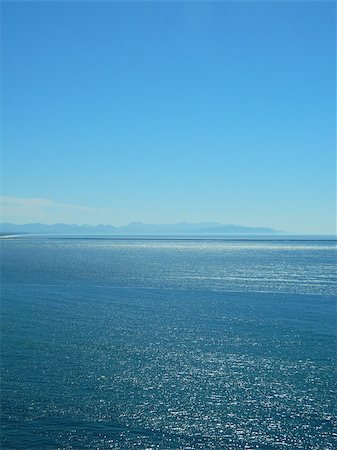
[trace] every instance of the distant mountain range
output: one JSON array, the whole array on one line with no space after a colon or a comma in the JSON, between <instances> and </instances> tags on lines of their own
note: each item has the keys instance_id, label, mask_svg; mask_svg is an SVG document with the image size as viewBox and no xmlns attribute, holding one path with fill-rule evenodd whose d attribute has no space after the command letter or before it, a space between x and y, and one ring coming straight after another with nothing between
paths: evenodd
<instances>
[{"instance_id":1,"label":"distant mountain range","mask_svg":"<svg viewBox=\"0 0 337 450\"><path fill-rule=\"evenodd\" d=\"M51 234L74 235L265 235L281 233L271 228L263 227L253 227L238 225L216 223L212 222L192 223L182 222L174 224L146 224L137 222L133 222L127 225L118 227L111 225L82 225L56 224L50 225L38 223L34 223L21 225L8 223L4 223L0 224L0 234L14 234L18 233L35 234Z\"/></svg>"}]
</instances>

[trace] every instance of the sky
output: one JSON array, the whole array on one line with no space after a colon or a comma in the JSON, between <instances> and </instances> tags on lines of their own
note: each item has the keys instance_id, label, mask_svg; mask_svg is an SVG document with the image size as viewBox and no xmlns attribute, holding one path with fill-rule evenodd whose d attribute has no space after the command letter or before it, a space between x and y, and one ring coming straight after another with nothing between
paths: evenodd
<instances>
[{"instance_id":1,"label":"sky","mask_svg":"<svg viewBox=\"0 0 337 450\"><path fill-rule=\"evenodd\" d=\"M68 2L29 2L2 2L2 221L17 223L101 223L121 225L131 222L162 223L214 221L252 226L265 226L291 232L327 234L336 233L336 47L336 2Z\"/></svg>"}]
</instances>

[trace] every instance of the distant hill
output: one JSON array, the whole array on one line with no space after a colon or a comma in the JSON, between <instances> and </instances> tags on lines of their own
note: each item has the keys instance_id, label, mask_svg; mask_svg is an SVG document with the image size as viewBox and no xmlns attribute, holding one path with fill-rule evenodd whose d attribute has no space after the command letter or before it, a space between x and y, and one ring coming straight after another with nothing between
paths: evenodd
<instances>
[{"instance_id":1,"label":"distant hill","mask_svg":"<svg viewBox=\"0 0 337 450\"><path fill-rule=\"evenodd\" d=\"M281 233L271 228L263 227L251 227L239 225L223 224L210 222L194 223L181 222L174 224L148 224L133 222L127 225L118 227L111 225L80 225L58 224L48 225L39 223L35 223L20 225L8 223L4 223L0 224L0 234L19 234L23 233L30 234L52 234L75 235L265 235Z\"/></svg>"}]
</instances>

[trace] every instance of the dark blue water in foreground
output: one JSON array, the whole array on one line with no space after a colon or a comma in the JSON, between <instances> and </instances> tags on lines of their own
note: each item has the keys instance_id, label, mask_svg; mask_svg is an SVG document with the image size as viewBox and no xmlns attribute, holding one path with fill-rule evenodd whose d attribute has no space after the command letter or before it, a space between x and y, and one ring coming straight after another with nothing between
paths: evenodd
<instances>
[{"instance_id":1,"label":"dark blue water in foreground","mask_svg":"<svg viewBox=\"0 0 337 450\"><path fill-rule=\"evenodd\" d=\"M301 241L135 240L18 238L1 240L2 256L2 449L256 449L336 449L336 242L320 241Z\"/></svg>"}]
</instances>

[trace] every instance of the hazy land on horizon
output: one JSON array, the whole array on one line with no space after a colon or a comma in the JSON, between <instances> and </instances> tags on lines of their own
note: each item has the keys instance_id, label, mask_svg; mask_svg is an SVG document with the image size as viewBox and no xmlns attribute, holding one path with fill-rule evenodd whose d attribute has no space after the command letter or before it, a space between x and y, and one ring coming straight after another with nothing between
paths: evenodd
<instances>
[{"instance_id":1,"label":"hazy land on horizon","mask_svg":"<svg viewBox=\"0 0 337 450\"><path fill-rule=\"evenodd\" d=\"M212 222L192 223L182 222L174 224L146 224L138 222L133 222L124 226L102 225L88 225L66 224L60 223L51 225L38 223L24 224L18 224L4 223L0 224L0 233L31 233L60 234L93 234L132 235L136 234L145 235L184 235L188 234L215 235L223 235L262 234L271 235L284 233L268 227L255 227L227 224L223 224Z\"/></svg>"}]
</instances>

